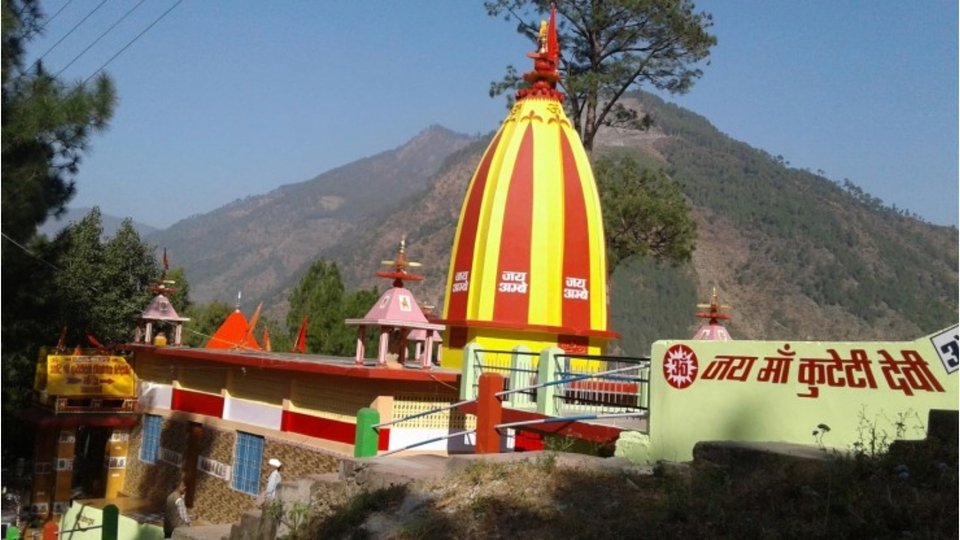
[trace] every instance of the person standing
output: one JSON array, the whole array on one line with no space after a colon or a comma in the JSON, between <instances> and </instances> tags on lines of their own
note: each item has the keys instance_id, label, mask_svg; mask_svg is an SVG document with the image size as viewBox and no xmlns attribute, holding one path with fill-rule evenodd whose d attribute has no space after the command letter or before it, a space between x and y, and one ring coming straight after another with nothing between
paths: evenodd
<instances>
[{"instance_id":1,"label":"person standing","mask_svg":"<svg viewBox=\"0 0 960 540\"><path fill-rule=\"evenodd\" d=\"M282 479L281 475L282 463L278 458L272 458L267 462L273 469L268 477L265 492L265 501L271 501L276 498L278 489Z\"/></svg>"},{"instance_id":2,"label":"person standing","mask_svg":"<svg viewBox=\"0 0 960 540\"><path fill-rule=\"evenodd\" d=\"M177 527L184 526L190 526L191 522L187 510L185 500L186 487L185 483L181 481L175 490L167 496L164 517L164 538L171 538L174 531Z\"/></svg>"}]
</instances>

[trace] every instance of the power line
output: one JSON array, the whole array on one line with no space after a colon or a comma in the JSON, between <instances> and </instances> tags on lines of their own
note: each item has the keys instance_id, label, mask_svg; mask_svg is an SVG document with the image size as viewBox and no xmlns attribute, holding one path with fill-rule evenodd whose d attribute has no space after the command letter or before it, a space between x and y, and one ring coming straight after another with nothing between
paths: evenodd
<instances>
[{"instance_id":1,"label":"power line","mask_svg":"<svg viewBox=\"0 0 960 540\"><path fill-rule=\"evenodd\" d=\"M82 19L52 46L46 51L36 60L31 65L30 70L37 64L48 54L69 36L81 25L107 2L107 0L102 0L99 4Z\"/></svg>"},{"instance_id":2,"label":"power line","mask_svg":"<svg viewBox=\"0 0 960 540\"><path fill-rule=\"evenodd\" d=\"M67 64L56 73L55 77L59 77L62 73L81 57L125 19L144 3L147 0L140 0L134 7L129 10L119 19L105 31L98 36L95 40L76 56Z\"/></svg>"},{"instance_id":3,"label":"power line","mask_svg":"<svg viewBox=\"0 0 960 540\"><path fill-rule=\"evenodd\" d=\"M46 27L48 25L59 15L63 12L66 7L69 6L72 0L68 0L55 14L45 21L43 25L38 29L41 33Z\"/></svg>"},{"instance_id":4,"label":"power line","mask_svg":"<svg viewBox=\"0 0 960 540\"><path fill-rule=\"evenodd\" d=\"M184 0L177 0L177 2L163 13L141 32L136 36L115 54L102 65L92 74L88 78L84 80L84 85L88 82L128 48L148 31L168 14Z\"/></svg>"}]
</instances>

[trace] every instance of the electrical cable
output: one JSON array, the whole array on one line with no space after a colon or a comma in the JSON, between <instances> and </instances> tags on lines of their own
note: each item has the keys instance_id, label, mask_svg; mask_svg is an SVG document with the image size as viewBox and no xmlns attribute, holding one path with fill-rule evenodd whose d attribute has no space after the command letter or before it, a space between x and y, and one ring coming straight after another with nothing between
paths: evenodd
<instances>
[{"instance_id":1,"label":"electrical cable","mask_svg":"<svg viewBox=\"0 0 960 540\"><path fill-rule=\"evenodd\" d=\"M58 77L68 68L88 51L125 19L143 4L147 0L140 0L134 7L129 10L119 19L105 31L98 36L95 40L56 73L54 77Z\"/></svg>"},{"instance_id":2,"label":"electrical cable","mask_svg":"<svg viewBox=\"0 0 960 540\"><path fill-rule=\"evenodd\" d=\"M48 54L68 37L81 25L107 2L107 0L101 0L101 2L62 37L52 46L31 64L30 69L31 69L42 60Z\"/></svg>"},{"instance_id":3,"label":"electrical cable","mask_svg":"<svg viewBox=\"0 0 960 540\"><path fill-rule=\"evenodd\" d=\"M182 2L184 0L177 0L177 2L163 13L142 31L129 42L95 71L83 82L84 86L88 82L108 65L134 43Z\"/></svg>"},{"instance_id":4,"label":"electrical cable","mask_svg":"<svg viewBox=\"0 0 960 540\"><path fill-rule=\"evenodd\" d=\"M45 21L43 25L41 25L37 32L42 32L46 27L50 23L60 15L64 10L68 6L69 6L72 0L68 0L55 14Z\"/></svg>"}]
</instances>

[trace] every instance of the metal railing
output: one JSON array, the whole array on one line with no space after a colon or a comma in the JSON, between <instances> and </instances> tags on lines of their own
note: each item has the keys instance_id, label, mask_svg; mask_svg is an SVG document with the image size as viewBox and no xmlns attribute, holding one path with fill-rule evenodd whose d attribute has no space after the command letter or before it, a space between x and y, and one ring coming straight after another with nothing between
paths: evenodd
<instances>
[{"instance_id":1,"label":"metal railing","mask_svg":"<svg viewBox=\"0 0 960 540\"><path fill-rule=\"evenodd\" d=\"M485 372L498 372L506 379L506 389L502 395L505 407L530 410L549 416L583 415L596 414L600 415L641 412L640 417L648 416L650 399L650 358L569 354L558 348L548 348L536 354L522 347L509 351L482 349L468 344L465 350L462 399L474 398L477 394L479 375Z\"/></svg>"},{"instance_id":2,"label":"metal railing","mask_svg":"<svg viewBox=\"0 0 960 540\"><path fill-rule=\"evenodd\" d=\"M626 413L649 410L649 402L650 362L649 358L616 357L611 356L558 354L554 356L553 366L556 380L566 381L560 384L554 396L556 411L603 414Z\"/></svg>"},{"instance_id":3,"label":"metal railing","mask_svg":"<svg viewBox=\"0 0 960 540\"><path fill-rule=\"evenodd\" d=\"M535 386L539 381L539 354L531 352L521 346L511 351L504 351L477 349L472 349L471 360L475 376L472 382L474 396L478 393L479 376L484 373L499 373L505 378L505 390L512 391L504 395L504 406L521 409L536 409L537 395Z\"/></svg>"}]
</instances>

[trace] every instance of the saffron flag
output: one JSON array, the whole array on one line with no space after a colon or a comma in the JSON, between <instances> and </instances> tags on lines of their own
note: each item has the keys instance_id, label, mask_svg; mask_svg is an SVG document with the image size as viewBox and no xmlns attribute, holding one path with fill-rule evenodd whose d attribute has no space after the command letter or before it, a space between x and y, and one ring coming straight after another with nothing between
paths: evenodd
<instances>
[{"instance_id":1,"label":"saffron flag","mask_svg":"<svg viewBox=\"0 0 960 540\"><path fill-rule=\"evenodd\" d=\"M263 349L267 352L272 352L269 329L265 327L262 337Z\"/></svg>"},{"instance_id":2,"label":"saffron flag","mask_svg":"<svg viewBox=\"0 0 960 540\"><path fill-rule=\"evenodd\" d=\"M258 306L254 313L248 326L248 328L241 343L238 346L238 348L248 348L248 344L249 338L254 337L254 331L259 319L261 313L263 302L261 302Z\"/></svg>"},{"instance_id":3,"label":"saffron flag","mask_svg":"<svg viewBox=\"0 0 960 540\"><path fill-rule=\"evenodd\" d=\"M87 333L86 337L91 346L99 350L103 350L107 348L100 342L96 338L93 334Z\"/></svg>"},{"instance_id":4,"label":"saffron flag","mask_svg":"<svg viewBox=\"0 0 960 540\"><path fill-rule=\"evenodd\" d=\"M305 316L300 326L296 340L291 352L306 353L306 342L307 322L308 320L306 316Z\"/></svg>"},{"instance_id":5,"label":"saffron flag","mask_svg":"<svg viewBox=\"0 0 960 540\"><path fill-rule=\"evenodd\" d=\"M66 350L66 340L68 327L64 326L59 337L58 342L56 348L56 352L61 353Z\"/></svg>"}]
</instances>

